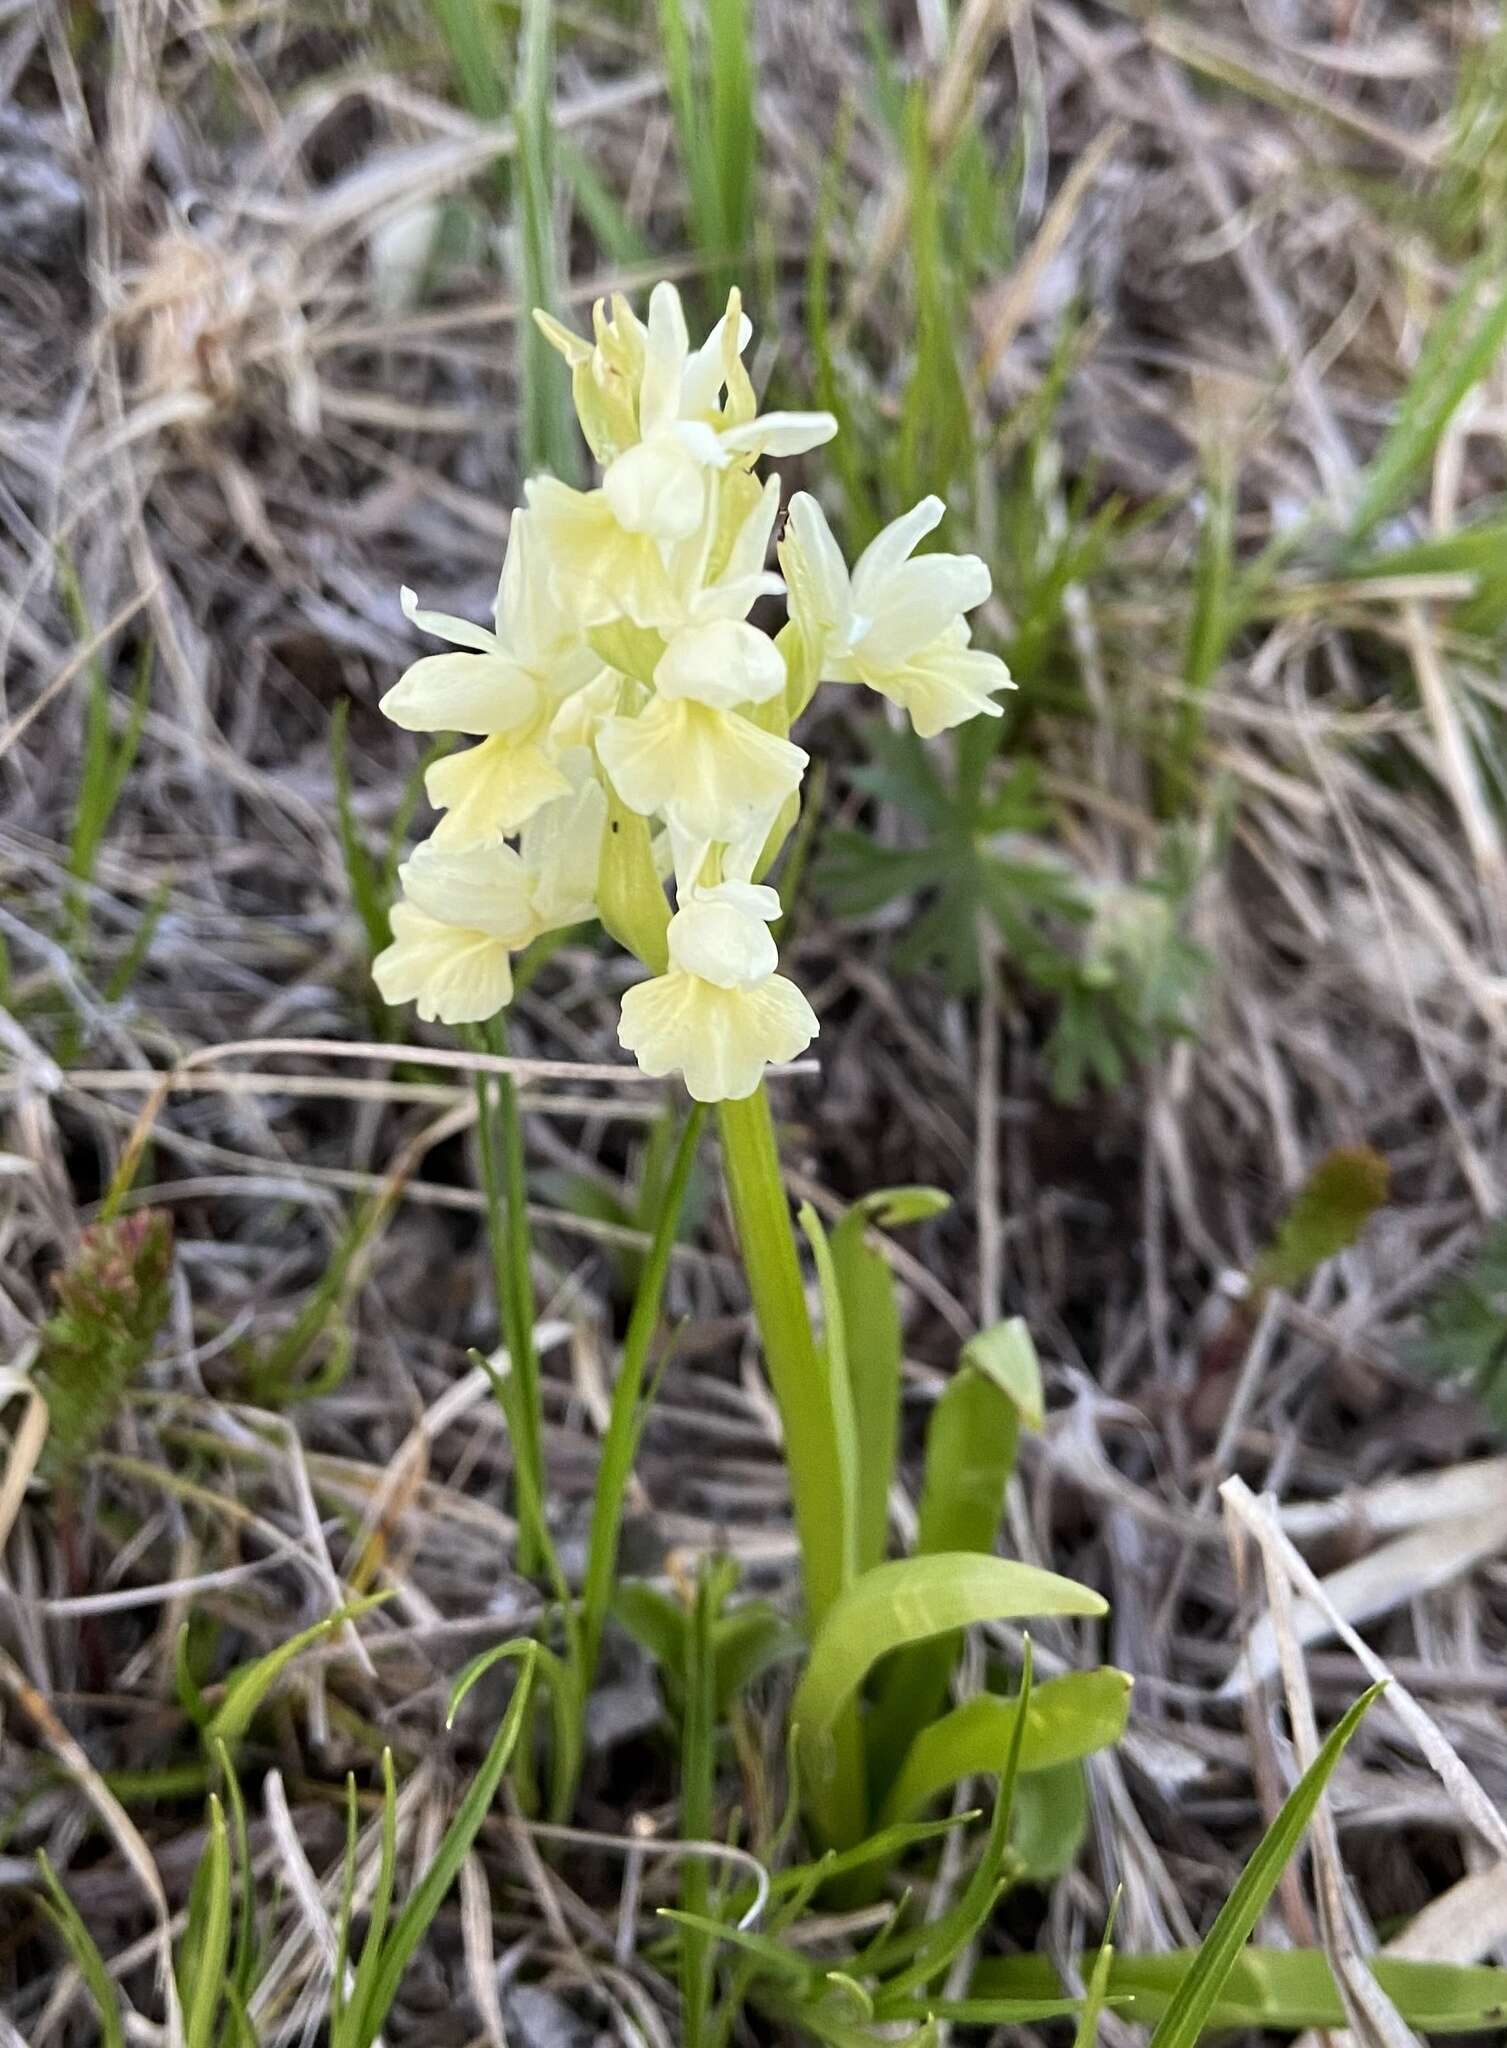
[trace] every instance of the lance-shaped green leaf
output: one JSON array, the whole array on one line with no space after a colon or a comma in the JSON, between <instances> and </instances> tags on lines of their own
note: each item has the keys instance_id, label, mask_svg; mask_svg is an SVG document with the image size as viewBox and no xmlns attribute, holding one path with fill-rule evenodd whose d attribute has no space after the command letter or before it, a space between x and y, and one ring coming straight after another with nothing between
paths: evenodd
<instances>
[{"instance_id":1,"label":"lance-shaped green leaf","mask_svg":"<svg viewBox=\"0 0 1507 2048\"><path fill-rule=\"evenodd\" d=\"M1205 2021L1205 2033L1242 2029L1292 2032L1345 2027L1349 2017L1327 1958L1320 1950L1285 1950L1251 1947L1240 1953ZM1367 1962L1378 1983L1406 2023L1424 2033L1461 2034L1501 2030L1507 2017L1507 1969L1486 1965L1457 1965L1382 1956ZM1200 1952L1185 1948L1151 1956L1115 1955L1109 1968L1108 1997L1129 2018L1152 2025L1164 2015ZM979 1965L970 1987L970 2002L982 2008L994 1997L1009 2001L1044 1998L1066 1989L1048 1957L1033 1954L988 1959ZM951 2008L940 2004L937 2010L952 2017Z\"/></svg>"},{"instance_id":2,"label":"lance-shaped green leaf","mask_svg":"<svg viewBox=\"0 0 1507 2048\"><path fill-rule=\"evenodd\" d=\"M385 1592L352 1602L291 1638L266 1655L235 1671L226 1682L224 1697L207 1728L205 1739L211 1753L220 1742L230 1751L244 1737L261 1705L288 1666L300 1653L348 1621L358 1617L391 1597Z\"/></svg>"},{"instance_id":3,"label":"lance-shaped green leaf","mask_svg":"<svg viewBox=\"0 0 1507 2048\"><path fill-rule=\"evenodd\" d=\"M949 1205L946 1195L927 1187L901 1187L874 1192L851 1207L830 1235L830 1252L846 1330L846 1347L858 1452L857 1565L861 1572L882 1561L885 1553L889 1494L893 1479L898 1432L902 1360L902 1332L894 1279L887 1261L870 1241L870 1225L890 1229L939 1214Z\"/></svg>"},{"instance_id":4,"label":"lance-shaped green leaf","mask_svg":"<svg viewBox=\"0 0 1507 2048\"><path fill-rule=\"evenodd\" d=\"M914 1818L943 1792L966 1777L998 1774L1008 1753L1021 1701L987 1694L969 1700L918 1732L878 1815L880 1826ZM1019 1768L1026 1775L1074 1762L1117 1741L1125 1727L1133 1680L1120 1670L1105 1667L1091 1671L1070 1673L1036 1686L1028 1704Z\"/></svg>"},{"instance_id":5,"label":"lance-shaped green leaf","mask_svg":"<svg viewBox=\"0 0 1507 2048\"><path fill-rule=\"evenodd\" d=\"M1209 2020L1230 1973L1299 1842L1342 1753L1383 1686L1377 1684L1356 1701L1330 1735L1285 1802L1246 1867L1180 1983L1152 2037L1150 2048L1192 2048Z\"/></svg>"},{"instance_id":6,"label":"lance-shaped green leaf","mask_svg":"<svg viewBox=\"0 0 1507 2048\"><path fill-rule=\"evenodd\" d=\"M993 1554L1006 1490L1016 1459L1020 1427L1040 1427L1043 1409L1040 1370L1030 1332L1020 1318L1010 1318L979 1334L963 1348L959 1369L936 1404L928 1433L916 1548L922 1554L974 1551ZM960 1642L955 1634L931 1641L894 1660L883 1674L867 1736L870 1783L883 1797L916 1735L941 1714Z\"/></svg>"},{"instance_id":7,"label":"lance-shaped green leaf","mask_svg":"<svg viewBox=\"0 0 1507 2048\"><path fill-rule=\"evenodd\" d=\"M807 1805L823 1839L843 1847L860 1838L864 1817L852 1810L837 1763L835 1735L870 1670L881 1656L981 1622L1041 1616L1098 1616L1106 1611L1102 1597L1083 1585L1037 1567L970 1553L944 1553L885 1563L863 1575L834 1603L814 1641L808 1665L794 1698L792 1714Z\"/></svg>"}]
</instances>

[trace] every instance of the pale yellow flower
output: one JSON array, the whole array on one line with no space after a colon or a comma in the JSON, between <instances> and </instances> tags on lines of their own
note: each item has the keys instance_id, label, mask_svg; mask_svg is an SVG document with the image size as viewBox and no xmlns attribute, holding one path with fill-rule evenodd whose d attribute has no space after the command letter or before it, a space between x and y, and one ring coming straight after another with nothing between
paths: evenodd
<instances>
[{"instance_id":1,"label":"pale yellow flower","mask_svg":"<svg viewBox=\"0 0 1507 2048\"><path fill-rule=\"evenodd\" d=\"M554 575L557 603L570 609L585 632L624 619L644 629L667 632L695 620L723 616L742 618L759 595L781 595L784 582L764 565L779 504L779 480L771 476L761 491L753 479L739 476L709 500L699 527L668 546L654 536L627 531L619 524L603 490L581 492L548 477L532 478L526 485L529 511Z\"/></svg>"},{"instance_id":2,"label":"pale yellow flower","mask_svg":"<svg viewBox=\"0 0 1507 2048\"><path fill-rule=\"evenodd\" d=\"M536 721L546 706L551 714L563 697L592 679L601 667L584 640L578 618L556 599L554 582L539 551L526 513L514 514L490 630L451 615L420 608L412 590L401 592L404 614L419 628L468 651L427 656L413 663L379 703L384 714L405 729L424 732L453 731L482 736L511 733Z\"/></svg>"},{"instance_id":3,"label":"pale yellow flower","mask_svg":"<svg viewBox=\"0 0 1507 2048\"><path fill-rule=\"evenodd\" d=\"M511 995L511 955L544 933L598 913L618 940L665 970L627 993L619 1036L649 1074L682 1073L691 1095L709 1102L751 1094L769 1063L794 1058L818 1030L806 997L780 974L769 923L780 914L776 893L755 883L796 815L807 754L787 734L820 679L865 683L893 700L928 737L980 712L998 716L994 693L1010 684L1003 662L970 644L967 614L989 594L989 571L977 557L913 552L944 514L932 497L882 531L849 572L814 499L795 498L777 576L767 563L780 501L779 477L752 474L759 458L816 447L836 430L827 413L759 414L744 355L752 333L736 290L706 341L692 350L678 292L659 284L641 322L621 296L595 306L590 340L540 313L539 326L568 362L581 428L604 470L598 489L580 492L545 476L526 485L527 511L515 515L491 631L403 602L409 617L459 650L417 661L382 702L408 728L467 732L480 742L433 765L425 784L443 819L400 872L404 892L375 975L388 1001L416 1000L423 1017L461 1023L492 1015ZM787 593L792 629L776 641L748 619L759 599ZM663 885L673 875L677 908L672 918Z\"/></svg>"},{"instance_id":4,"label":"pale yellow flower","mask_svg":"<svg viewBox=\"0 0 1507 2048\"><path fill-rule=\"evenodd\" d=\"M597 752L623 802L642 815L663 818L675 833L695 842L727 842L762 836L800 781L808 759L803 750L742 715L740 707L764 705L785 690L785 661L769 637L742 617L757 596L782 591L782 582L762 567L778 505L778 484L773 478L743 519L731 542L720 580L697 590L680 608L681 623L668 633L652 673L653 695L641 710L605 719L597 731Z\"/></svg>"},{"instance_id":5,"label":"pale yellow flower","mask_svg":"<svg viewBox=\"0 0 1507 2048\"><path fill-rule=\"evenodd\" d=\"M698 876L705 851L714 842L733 852L722 873L745 878L781 810L799 787L808 756L781 734L772 733L743 711L783 696L787 676L782 656L769 638L743 621L713 620L675 634L653 672L654 696L639 713L607 720L598 732L598 753L623 801L644 815L663 818L679 851L676 873Z\"/></svg>"},{"instance_id":6,"label":"pale yellow flower","mask_svg":"<svg viewBox=\"0 0 1507 2048\"><path fill-rule=\"evenodd\" d=\"M600 500L620 531L670 548L698 533L709 515L712 484L719 472L746 467L759 457L798 453L823 443L836 431L836 420L828 413L775 412L759 417L741 357L752 331L736 291L730 294L727 311L700 348L692 352L680 297L673 284L660 283L651 295L647 327L625 329L604 354L602 324L593 349L551 320L541 324L571 363L578 401L587 396L582 425L606 465ZM636 438L629 442L626 405L636 371ZM609 419L598 406L595 394L609 386L615 395ZM636 565L627 581L638 584L645 571Z\"/></svg>"},{"instance_id":7,"label":"pale yellow flower","mask_svg":"<svg viewBox=\"0 0 1507 2048\"><path fill-rule=\"evenodd\" d=\"M388 1004L417 1000L420 1017L450 1023L479 1021L496 1013L511 998L511 955L542 934L594 916L597 872L606 814L606 795L590 772L590 757L582 753L564 758L566 796L545 805L525 826L518 849L502 844L449 847L435 837L420 846L398 872L405 896L392 912L393 943L378 956L372 971Z\"/></svg>"},{"instance_id":8,"label":"pale yellow flower","mask_svg":"<svg viewBox=\"0 0 1507 2048\"><path fill-rule=\"evenodd\" d=\"M425 774L425 791L432 806L444 813L433 834L437 843L458 846L499 840L523 826L542 806L567 794L569 783L544 745L512 735L499 735L435 761Z\"/></svg>"},{"instance_id":9,"label":"pale yellow flower","mask_svg":"<svg viewBox=\"0 0 1507 2048\"><path fill-rule=\"evenodd\" d=\"M466 930L430 917L409 903L397 902L389 913L393 941L373 962L373 977L385 1003L392 1007L414 1000L421 1020L452 1025L482 1021L497 1014L512 998L511 951L507 944L482 932Z\"/></svg>"},{"instance_id":10,"label":"pale yellow flower","mask_svg":"<svg viewBox=\"0 0 1507 2048\"><path fill-rule=\"evenodd\" d=\"M535 310L533 319L571 367L573 400L585 438L598 462L607 463L638 440L638 405L645 364L645 329L622 294L613 294L610 315L600 299L593 306L594 341L589 343L540 308Z\"/></svg>"},{"instance_id":11,"label":"pale yellow flower","mask_svg":"<svg viewBox=\"0 0 1507 2048\"><path fill-rule=\"evenodd\" d=\"M1006 665L996 656L971 647L965 613L984 601L992 585L987 565L978 557L939 553L913 557L915 545L938 524L946 511L941 498L929 497L882 531L862 554L850 575L817 501L802 492L791 501L789 523L779 553L789 593L791 613L804 637L815 673L820 680L865 683L907 711L918 734L927 738L978 715L1001 715L992 693L1012 684Z\"/></svg>"},{"instance_id":12,"label":"pale yellow flower","mask_svg":"<svg viewBox=\"0 0 1507 2048\"><path fill-rule=\"evenodd\" d=\"M600 673L601 664L584 640L579 620L555 599L554 586L527 514L514 514L490 631L449 615L420 609L411 590L402 592L404 612L416 625L469 651L420 658L381 700L381 710L406 729L487 735L482 745L442 759L428 770L425 789L432 804L446 814L436 834L443 844L461 844L498 838L517 830L542 804L567 793L570 786L553 761L547 735L561 705Z\"/></svg>"},{"instance_id":13,"label":"pale yellow flower","mask_svg":"<svg viewBox=\"0 0 1507 2048\"><path fill-rule=\"evenodd\" d=\"M766 926L780 911L774 890L744 883L725 883L695 892L669 923L669 971L625 993L618 1037L648 1075L681 1074L693 1099L709 1102L747 1097L758 1087L767 1065L796 1058L817 1035L817 1020L801 990L776 972L777 952Z\"/></svg>"}]
</instances>

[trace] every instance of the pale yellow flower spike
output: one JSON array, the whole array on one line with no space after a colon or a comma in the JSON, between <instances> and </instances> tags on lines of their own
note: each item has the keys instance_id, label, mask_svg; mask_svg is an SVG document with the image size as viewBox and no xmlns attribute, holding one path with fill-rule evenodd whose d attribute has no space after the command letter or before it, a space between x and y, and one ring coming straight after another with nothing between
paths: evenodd
<instances>
[{"instance_id":1,"label":"pale yellow flower spike","mask_svg":"<svg viewBox=\"0 0 1507 2048\"><path fill-rule=\"evenodd\" d=\"M678 291L660 283L641 322L621 296L595 306L590 341L541 312L537 324L569 365L580 426L604 473L597 489L579 492L545 476L527 482L527 510L515 514L490 630L403 600L408 618L455 650L418 659L383 700L383 710L409 730L464 732L479 743L439 760L425 781L442 821L399 872L404 893L373 974L387 1002L415 1001L423 1019L457 1025L489 1018L512 998L512 956L539 937L596 916L657 971L623 997L619 1038L649 1075L680 1074L693 1098L711 1103L751 1095L769 1065L794 1059L817 1036L818 1022L801 990L781 975L770 926L782 913L777 892L753 880L794 818L808 756L786 734L820 680L863 682L904 708L922 736L1000 709L993 697L1010 679L998 657L971 646L966 615L989 595L989 572L977 557L913 552L944 514L932 497L880 533L850 572L814 498L797 495L779 553L783 579L767 565L780 499L779 478L752 475L760 458L813 449L836 430L827 413L760 413L743 358L752 334L736 289L710 335L693 349ZM777 643L748 617L760 601L785 595L794 631ZM674 869L676 910L671 916L662 879Z\"/></svg>"}]
</instances>

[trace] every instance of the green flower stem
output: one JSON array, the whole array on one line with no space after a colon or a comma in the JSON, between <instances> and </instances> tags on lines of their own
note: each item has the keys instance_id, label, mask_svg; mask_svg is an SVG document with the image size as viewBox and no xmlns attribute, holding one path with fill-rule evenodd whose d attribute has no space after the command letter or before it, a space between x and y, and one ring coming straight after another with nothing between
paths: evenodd
<instances>
[{"instance_id":1,"label":"green flower stem","mask_svg":"<svg viewBox=\"0 0 1507 2048\"><path fill-rule=\"evenodd\" d=\"M786 1462L801 1558L809 1627L813 1636L852 1575L854 1532L844 1526L845 1478L837 1428L808 1311L788 1201L782 1183L776 1138L763 1085L751 1097L718 1106L725 1176L770 1381L784 1428Z\"/></svg>"},{"instance_id":2,"label":"green flower stem","mask_svg":"<svg viewBox=\"0 0 1507 2048\"><path fill-rule=\"evenodd\" d=\"M599 1461L581 1602L581 1655L580 1692L583 1703L594 1677L603 1632L614 1589L624 1499L643 1422L642 1394L650 1347L657 1329L668 1266L706 1112L696 1104L685 1121L659 1205L652 1239L635 1294Z\"/></svg>"},{"instance_id":3,"label":"green flower stem","mask_svg":"<svg viewBox=\"0 0 1507 2048\"><path fill-rule=\"evenodd\" d=\"M857 1529L846 1507L852 1490L830 1383L812 1327L766 1091L762 1085L749 1099L721 1103L719 1113L725 1176L770 1381L783 1423L786 1464L802 1567L809 1633L814 1640L834 1603L856 1576ZM861 1728L855 1701L836 1715L823 1750L823 1787L805 1789L845 1840L858 1840L864 1832L867 1800Z\"/></svg>"},{"instance_id":4,"label":"green flower stem","mask_svg":"<svg viewBox=\"0 0 1507 2048\"><path fill-rule=\"evenodd\" d=\"M539 1363L534 1341L534 1305L522 1131L511 1074L477 1075L478 1131L500 1321L509 1356L512 1399L508 1418L519 1475L518 1569L523 1576L535 1576L546 1562L548 1535L542 1521L545 1486ZM484 1027L485 1050L501 1058L507 1055L506 1024L500 1016Z\"/></svg>"}]
</instances>

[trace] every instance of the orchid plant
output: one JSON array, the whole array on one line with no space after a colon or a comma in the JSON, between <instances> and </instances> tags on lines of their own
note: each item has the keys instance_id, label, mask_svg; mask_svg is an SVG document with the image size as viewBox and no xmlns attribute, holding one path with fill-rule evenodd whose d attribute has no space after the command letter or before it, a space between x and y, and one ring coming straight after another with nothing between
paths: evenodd
<instances>
[{"instance_id":1,"label":"orchid plant","mask_svg":"<svg viewBox=\"0 0 1507 2048\"><path fill-rule=\"evenodd\" d=\"M693 350L676 288L659 283L642 322L621 295L595 306L590 341L541 313L535 319L569 366L580 428L603 473L595 490L534 477L514 514L491 627L424 610L404 591L406 616L454 650L419 658L382 700L385 713L410 731L464 733L478 742L435 763L425 785L441 821L399 871L402 890L374 976L387 1003L416 1002L421 1018L464 1027L496 1017L512 996L514 955L545 934L596 916L646 971L623 997L618 1038L647 1075L680 1077L695 1102L718 1104L724 1168L774 1392L782 1412L810 1626L815 1629L857 1574L853 1532L833 1506L850 1488L849 1424L813 1333L763 1078L810 1046L820 1026L804 993L778 970L779 892L766 879L797 816L808 754L790 735L822 682L866 684L899 708L922 737L988 714L1011 679L998 656L972 646L967 615L989 596L990 573L978 556L916 551L946 510L931 496L879 533L850 572L816 498L796 493L780 528L781 480L754 475L761 460L814 450L837 431L828 412L760 412L743 358L752 333L736 289L709 335ZM756 604L784 598L787 619L773 636L749 618Z\"/></svg>"}]
</instances>

